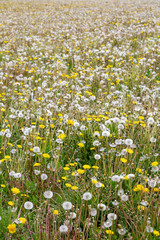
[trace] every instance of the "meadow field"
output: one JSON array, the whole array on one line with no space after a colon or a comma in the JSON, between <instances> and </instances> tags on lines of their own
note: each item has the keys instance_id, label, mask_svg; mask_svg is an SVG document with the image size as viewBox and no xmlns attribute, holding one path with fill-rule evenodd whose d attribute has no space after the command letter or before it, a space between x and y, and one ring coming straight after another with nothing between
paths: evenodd
<instances>
[{"instance_id":1,"label":"meadow field","mask_svg":"<svg viewBox=\"0 0 160 240\"><path fill-rule=\"evenodd\" d=\"M124 240L160 240L160 106L160 0L32 0L0 0L0 240Z\"/></svg>"}]
</instances>

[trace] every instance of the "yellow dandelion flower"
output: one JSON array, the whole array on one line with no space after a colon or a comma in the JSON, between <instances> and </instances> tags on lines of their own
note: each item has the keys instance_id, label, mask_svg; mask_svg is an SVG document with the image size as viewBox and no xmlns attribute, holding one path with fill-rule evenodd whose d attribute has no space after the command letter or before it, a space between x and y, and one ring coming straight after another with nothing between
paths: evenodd
<instances>
[{"instance_id":1,"label":"yellow dandelion flower","mask_svg":"<svg viewBox=\"0 0 160 240\"><path fill-rule=\"evenodd\" d=\"M97 169L98 171L99 167L97 166L92 166L93 169Z\"/></svg>"},{"instance_id":2,"label":"yellow dandelion flower","mask_svg":"<svg viewBox=\"0 0 160 240\"><path fill-rule=\"evenodd\" d=\"M14 202L10 201L9 200L8 205L13 206L14 204Z\"/></svg>"},{"instance_id":3,"label":"yellow dandelion flower","mask_svg":"<svg viewBox=\"0 0 160 240\"><path fill-rule=\"evenodd\" d=\"M139 204L138 209L139 210L145 210L145 207L144 206L140 206Z\"/></svg>"},{"instance_id":4,"label":"yellow dandelion flower","mask_svg":"<svg viewBox=\"0 0 160 240\"><path fill-rule=\"evenodd\" d=\"M62 177L63 180L67 180L67 177Z\"/></svg>"},{"instance_id":5,"label":"yellow dandelion flower","mask_svg":"<svg viewBox=\"0 0 160 240\"><path fill-rule=\"evenodd\" d=\"M58 215L59 214L58 210L54 210L53 214L54 212L54 215Z\"/></svg>"},{"instance_id":6,"label":"yellow dandelion flower","mask_svg":"<svg viewBox=\"0 0 160 240\"><path fill-rule=\"evenodd\" d=\"M124 180L129 180L128 176L126 176L125 175Z\"/></svg>"},{"instance_id":7,"label":"yellow dandelion flower","mask_svg":"<svg viewBox=\"0 0 160 240\"><path fill-rule=\"evenodd\" d=\"M148 188L144 188L142 191L146 193L149 193L149 189Z\"/></svg>"},{"instance_id":8,"label":"yellow dandelion flower","mask_svg":"<svg viewBox=\"0 0 160 240\"><path fill-rule=\"evenodd\" d=\"M133 152L133 150L131 149L126 149L126 151L130 154L134 153Z\"/></svg>"},{"instance_id":9,"label":"yellow dandelion flower","mask_svg":"<svg viewBox=\"0 0 160 240\"><path fill-rule=\"evenodd\" d=\"M71 189L73 190L77 190L78 187L76 186L72 186Z\"/></svg>"},{"instance_id":10,"label":"yellow dandelion flower","mask_svg":"<svg viewBox=\"0 0 160 240\"><path fill-rule=\"evenodd\" d=\"M16 224L9 224L7 228L8 228L9 232L12 234L16 232Z\"/></svg>"},{"instance_id":11,"label":"yellow dandelion flower","mask_svg":"<svg viewBox=\"0 0 160 240\"><path fill-rule=\"evenodd\" d=\"M73 120L69 120L68 119L67 124L72 125L74 124L74 121Z\"/></svg>"},{"instance_id":12,"label":"yellow dandelion flower","mask_svg":"<svg viewBox=\"0 0 160 240\"><path fill-rule=\"evenodd\" d=\"M50 155L46 153L45 152L42 156L45 158L50 158Z\"/></svg>"},{"instance_id":13,"label":"yellow dandelion flower","mask_svg":"<svg viewBox=\"0 0 160 240\"><path fill-rule=\"evenodd\" d=\"M40 166L42 164L40 163L35 163L33 166L33 167Z\"/></svg>"},{"instance_id":14,"label":"yellow dandelion flower","mask_svg":"<svg viewBox=\"0 0 160 240\"><path fill-rule=\"evenodd\" d=\"M121 158L120 161L124 163L127 163L127 159L123 158Z\"/></svg>"},{"instance_id":15,"label":"yellow dandelion flower","mask_svg":"<svg viewBox=\"0 0 160 240\"><path fill-rule=\"evenodd\" d=\"M61 134L57 137L61 139L62 139L66 138L66 134Z\"/></svg>"},{"instance_id":16,"label":"yellow dandelion flower","mask_svg":"<svg viewBox=\"0 0 160 240\"><path fill-rule=\"evenodd\" d=\"M154 192L159 192L159 188L154 188Z\"/></svg>"},{"instance_id":17,"label":"yellow dandelion flower","mask_svg":"<svg viewBox=\"0 0 160 240\"><path fill-rule=\"evenodd\" d=\"M160 235L159 231L155 230L154 229L153 233L155 236L159 236Z\"/></svg>"},{"instance_id":18,"label":"yellow dandelion flower","mask_svg":"<svg viewBox=\"0 0 160 240\"><path fill-rule=\"evenodd\" d=\"M110 235L113 235L115 233L111 230L106 230L106 233Z\"/></svg>"},{"instance_id":19,"label":"yellow dandelion flower","mask_svg":"<svg viewBox=\"0 0 160 240\"><path fill-rule=\"evenodd\" d=\"M74 166L74 163L71 163L68 165L73 166Z\"/></svg>"},{"instance_id":20,"label":"yellow dandelion flower","mask_svg":"<svg viewBox=\"0 0 160 240\"><path fill-rule=\"evenodd\" d=\"M20 217L19 220L20 223L25 224L26 223L26 219L22 217Z\"/></svg>"},{"instance_id":21,"label":"yellow dandelion flower","mask_svg":"<svg viewBox=\"0 0 160 240\"><path fill-rule=\"evenodd\" d=\"M78 145L81 149L82 148L84 147L84 143L78 143Z\"/></svg>"},{"instance_id":22,"label":"yellow dandelion flower","mask_svg":"<svg viewBox=\"0 0 160 240\"><path fill-rule=\"evenodd\" d=\"M71 168L67 167L62 168L66 171L67 171Z\"/></svg>"},{"instance_id":23,"label":"yellow dandelion flower","mask_svg":"<svg viewBox=\"0 0 160 240\"><path fill-rule=\"evenodd\" d=\"M11 191L15 194L21 193L19 192L21 191L17 188L11 188Z\"/></svg>"},{"instance_id":24,"label":"yellow dandelion flower","mask_svg":"<svg viewBox=\"0 0 160 240\"><path fill-rule=\"evenodd\" d=\"M159 163L155 161L156 162L152 162L152 166L158 166Z\"/></svg>"},{"instance_id":25,"label":"yellow dandelion flower","mask_svg":"<svg viewBox=\"0 0 160 240\"><path fill-rule=\"evenodd\" d=\"M3 184L2 185L1 183L1 187L4 188L7 186Z\"/></svg>"},{"instance_id":26,"label":"yellow dandelion flower","mask_svg":"<svg viewBox=\"0 0 160 240\"><path fill-rule=\"evenodd\" d=\"M41 124L40 127L42 129L46 128L45 127L45 125Z\"/></svg>"},{"instance_id":27,"label":"yellow dandelion flower","mask_svg":"<svg viewBox=\"0 0 160 240\"><path fill-rule=\"evenodd\" d=\"M78 174L83 174L85 171L86 170L80 169L77 170Z\"/></svg>"},{"instance_id":28,"label":"yellow dandelion flower","mask_svg":"<svg viewBox=\"0 0 160 240\"><path fill-rule=\"evenodd\" d=\"M94 147L92 148L90 148L90 150L94 150L96 148Z\"/></svg>"},{"instance_id":29,"label":"yellow dandelion flower","mask_svg":"<svg viewBox=\"0 0 160 240\"><path fill-rule=\"evenodd\" d=\"M88 165L83 165L83 168L85 169L89 169L92 168Z\"/></svg>"},{"instance_id":30,"label":"yellow dandelion flower","mask_svg":"<svg viewBox=\"0 0 160 240\"><path fill-rule=\"evenodd\" d=\"M92 183L95 184L99 181L96 180L91 180Z\"/></svg>"},{"instance_id":31,"label":"yellow dandelion flower","mask_svg":"<svg viewBox=\"0 0 160 240\"><path fill-rule=\"evenodd\" d=\"M67 183L64 185L67 187L71 187L71 184Z\"/></svg>"},{"instance_id":32,"label":"yellow dandelion flower","mask_svg":"<svg viewBox=\"0 0 160 240\"><path fill-rule=\"evenodd\" d=\"M28 197L30 196L26 194L21 194L21 196Z\"/></svg>"}]
</instances>

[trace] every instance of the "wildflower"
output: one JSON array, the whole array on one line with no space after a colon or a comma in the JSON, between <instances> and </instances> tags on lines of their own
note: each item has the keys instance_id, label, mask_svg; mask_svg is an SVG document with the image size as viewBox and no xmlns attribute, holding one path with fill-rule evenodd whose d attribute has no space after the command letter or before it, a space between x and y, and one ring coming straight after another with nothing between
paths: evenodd
<instances>
[{"instance_id":1,"label":"wildflower","mask_svg":"<svg viewBox=\"0 0 160 240\"><path fill-rule=\"evenodd\" d=\"M24 203L24 208L28 210L31 210L33 207L33 203L29 201L28 201Z\"/></svg>"},{"instance_id":2,"label":"wildflower","mask_svg":"<svg viewBox=\"0 0 160 240\"><path fill-rule=\"evenodd\" d=\"M155 161L156 162L152 162L152 166L158 166L159 163Z\"/></svg>"},{"instance_id":3,"label":"wildflower","mask_svg":"<svg viewBox=\"0 0 160 240\"><path fill-rule=\"evenodd\" d=\"M154 192L159 192L159 188L154 188Z\"/></svg>"},{"instance_id":4,"label":"wildflower","mask_svg":"<svg viewBox=\"0 0 160 240\"><path fill-rule=\"evenodd\" d=\"M21 217L18 219L20 223L25 224L26 223L26 219L22 217Z\"/></svg>"},{"instance_id":5,"label":"wildflower","mask_svg":"<svg viewBox=\"0 0 160 240\"><path fill-rule=\"evenodd\" d=\"M33 152L35 153L39 153L40 152L40 148L36 146L34 147L33 148Z\"/></svg>"},{"instance_id":6,"label":"wildflower","mask_svg":"<svg viewBox=\"0 0 160 240\"><path fill-rule=\"evenodd\" d=\"M124 163L127 163L127 159L123 158L121 158L120 161Z\"/></svg>"},{"instance_id":7,"label":"wildflower","mask_svg":"<svg viewBox=\"0 0 160 240\"><path fill-rule=\"evenodd\" d=\"M128 146L133 144L133 140L131 139L126 139L125 142L126 146L127 144Z\"/></svg>"},{"instance_id":8,"label":"wildflower","mask_svg":"<svg viewBox=\"0 0 160 240\"><path fill-rule=\"evenodd\" d=\"M126 234L126 230L122 228L120 229L118 229L119 236L120 235L125 235Z\"/></svg>"},{"instance_id":9,"label":"wildflower","mask_svg":"<svg viewBox=\"0 0 160 240\"><path fill-rule=\"evenodd\" d=\"M132 149L126 149L126 153L127 151L130 155L131 153L132 155L133 151Z\"/></svg>"},{"instance_id":10,"label":"wildflower","mask_svg":"<svg viewBox=\"0 0 160 240\"><path fill-rule=\"evenodd\" d=\"M66 202L63 202L62 206L64 209L65 210L70 210L72 207L72 203L68 201L64 201Z\"/></svg>"},{"instance_id":11,"label":"wildflower","mask_svg":"<svg viewBox=\"0 0 160 240\"><path fill-rule=\"evenodd\" d=\"M102 157L98 154L95 154L94 157L97 161L98 160Z\"/></svg>"},{"instance_id":12,"label":"wildflower","mask_svg":"<svg viewBox=\"0 0 160 240\"><path fill-rule=\"evenodd\" d=\"M44 158L50 158L50 155L46 153L42 155Z\"/></svg>"},{"instance_id":13,"label":"wildflower","mask_svg":"<svg viewBox=\"0 0 160 240\"><path fill-rule=\"evenodd\" d=\"M145 207L144 206L140 206L139 204L138 209L139 210L145 210Z\"/></svg>"},{"instance_id":14,"label":"wildflower","mask_svg":"<svg viewBox=\"0 0 160 240\"><path fill-rule=\"evenodd\" d=\"M75 219L76 217L76 213L74 212L70 212L69 218L71 219Z\"/></svg>"},{"instance_id":15,"label":"wildflower","mask_svg":"<svg viewBox=\"0 0 160 240\"><path fill-rule=\"evenodd\" d=\"M158 182L154 179L152 179L148 181L148 185L151 187L155 187L157 183Z\"/></svg>"},{"instance_id":16,"label":"wildflower","mask_svg":"<svg viewBox=\"0 0 160 240\"><path fill-rule=\"evenodd\" d=\"M33 167L40 166L42 164L40 163L35 163L33 166Z\"/></svg>"},{"instance_id":17,"label":"wildflower","mask_svg":"<svg viewBox=\"0 0 160 240\"><path fill-rule=\"evenodd\" d=\"M97 169L98 171L99 167L97 166L92 166L93 169Z\"/></svg>"},{"instance_id":18,"label":"wildflower","mask_svg":"<svg viewBox=\"0 0 160 240\"><path fill-rule=\"evenodd\" d=\"M103 184L100 182L96 181L95 185L97 188L104 187L105 187L104 184Z\"/></svg>"},{"instance_id":19,"label":"wildflower","mask_svg":"<svg viewBox=\"0 0 160 240\"><path fill-rule=\"evenodd\" d=\"M57 137L63 140L65 137L66 139L66 134L61 134Z\"/></svg>"},{"instance_id":20,"label":"wildflower","mask_svg":"<svg viewBox=\"0 0 160 240\"><path fill-rule=\"evenodd\" d=\"M82 148L84 147L84 143L78 143L78 145L81 149Z\"/></svg>"},{"instance_id":21,"label":"wildflower","mask_svg":"<svg viewBox=\"0 0 160 240\"><path fill-rule=\"evenodd\" d=\"M154 122L154 121L153 117L149 117L147 121L148 125L152 125Z\"/></svg>"},{"instance_id":22,"label":"wildflower","mask_svg":"<svg viewBox=\"0 0 160 240\"><path fill-rule=\"evenodd\" d=\"M67 120L67 124L70 125L74 125L74 121L72 120Z\"/></svg>"},{"instance_id":23,"label":"wildflower","mask_svg":"<svg viewBox=\"0 0 160 240\"><path fill-rule=\"evenodd\" d=\"M71 184L67 183L65 183L66 188L67 187L71 187Z\"/></svg>"},{"instance_id":24,"label":"wildflower","mask_svg":"<svg viewBox=\"0 0 160 240\"><path fill-rule=\"evenodd\" d=\"M92 168L88 165L83 165L83 168L85 169L89 169Z\"/></svg>"},{"instance_id":25,"label":"wildflower","mask_svg":"<svg viewBox=\"0 0 160 240\"><path fill-rule=\"evenodd\" d=\"M111 203L115 206L118 206L119 204L120 203L116 200L115 200Z\"/></svg>"},{"instance_id":26,"label":"wildflower","mask_svg":"<svg viewBox=\"0 0 160 240\"><path fill-rule=\"evenodd\" d=\"M111 230L106 230L106 233L110 235L113 235L115 233Z\"/></svg>"},{"instance_id":27,"label":"wildflower","mask_svg":"<svg viewBox=\"0 0 160 240\"><path fill-rule=\"evenodd\" d=\"M67 180L67 177L62 177L63 180Z\"/></svg>"},{"instance_id":28,"label":"wildflower","mask_svg":"<svg viewBox=\"0 0 160 240\"><path fill-rule=\"evenodd\" d=\"M58 215L59 214L58 210L54 210L53 214L54 212L54 215Z\"/></svg>"},{"instance_id":29,"label":"wildflower","mask_svg":"<svg viewBox=\"0 0 160 240\"><path fill-rule=\"evenodd\" d=\"M150 142L155 143L156 141L156 139L152 137L151 139L150 137Z\"/></svg>"},{"instance_id":30,"label":"wildflower","mask_svg":"<svg viewBox=\"0 0 160 240\"><path fill-rule=\"evenodd\" d=\"M62 225L59 227L59 231L62 233L67 233L68 231L68 227L66 225Z\"/></svg>"},{"instance_id":31,"label":"wildflower","mask_svg":"<svg viewBox=\"0 0 160 240\"><path fill-rule=\"evenodd\" d=\"M16 232L16 224L9 224L7 228L8 228L9 232L12 234Z\"/></svg>"},{"instance_id":32,"label":"wildflower","mask_svg":"<svg viewBox=\"0 0 160 240\"><path fill-rule=\"evenodd\" d=\"M39 175L40 174L40 170L34 170L35 175Z\"/></svg>"},{"instance_id":33,"label":"wildflower","mask_svg":"<svg viewBox=\"0 0 160 240\"><path fill-rule=\"evenodd\" d=\"M159 231L155 230L154 229L153 234L156 236L160 236L160 235Z\"/></svg>"},{"instance_id":34,"label":"wildflower","mask_svg":"<svg viewBox=\"0 0 160 240\"><path fill-rule=\"evenodd\" d=\"M153 227L149 226L146 226L146 231L149 233L153 232Z\"/></svg>"},{"instance_id":35,"label":"wildflower","mask_svg":"<svg viewBox=\"0 0 160 240\"><path fill-rule=\"evenodd\" d=\"M106 228L108 228L112 226L112 220L108 219L107 221L103 223L103 227Z\"/></svg>"},{"instance_id":36,"label":"wildflower","mask_svg":"<svg viewBox=\"0 0 160 240\"><path fill-rule=\"evenodd\" d=\"M91 216L93 217L97 215L97 210L95 208L91 208L90 211L89 211Z\"/></svg>"},{"instance_id":37,"label":"wildflower","mask_svg":"<svg viewBox=\"0 0 160 240\"><path fill-rule=\"evenodd\" d=\"M15 173L14 176L14 178L21 178L21 173Z\"/></svg>"},{"instance_id":38,"label":"wildflower","mask_svg":"<svg viewBox=\"0 0 160 240\"><path fill-rule=\"evenodd\" d=\"M21 193L19 192L21 191L17 188L12 188L11 191L15 194Z\"/></svg>"},{"instance_id":39,"label":"wildflower","mask_svg":"<svg viewBox=\"0 0 160 240\"><path fill-rule=\"evenodd\" d=\"M86 171L82 169L78 169L77 172L78 174L82 174Z\"/></svg>"},{"instance_id":40,"label":"wildflower","mask_svg":"<svg viewBox=\"0 0 160 240\"><path fill-rule=\"evenodd\" d=\"M96 139L93 143L93 146L98 146L102 144L97 140Z\"/></svg>"},{"instance_id":41,"label":"wildflower","mask_svg":"<svg viewBox=\"0 0 160 240\"><path fill-rule=\"evenodd\" d=\"M9 200L8 205L13 206L14 204L14 202L10 201Z\"/></svg>"},{"instance_id":42,"label":"wildflower","mask_svg":"<svg viewBox=\"0 0 160 240\"><path fill-rule=\"evenodd\" d=\"M118 190L118 196L122 196L124 194L124 190L123 189L119 189L121 190Z\"/></svg>"},{"instance_id":43,"label":"wildflower","mask_svg":"<svg viewBox=\"0 0 160 240\"><path fill-rule=\"evenodd\" d=\"M157 166L153 166L151 170L153 173L154 171L154 173L159 171L159 167Z\"/></svg>"},{"instance_id":44,"label":"wildflower","mask_svg":"<svg viewBox=\"0 0 160 240\"><path fill-rule=\"evenodd\" d=\"M102 134L102 136L107 137L111 136L110 135L110 131L103 131Z\"/></svg>"},{"instance_id":45,"label":"wildflower","mask_svg":"<svg viewBox=\"0 0 160 240\"><path fill-rule=\"evenodd\" d=\"M148 202L144 200L143 199L140 203L141 205L146 206L148 205Z\"/></svg>"},{"instance_id":46,"label":"wildflower","mask_svg":"<svg viewBox=\"0 0 160 240\"><path fill-rule=\"evenodd\" d=\"M41 174L41 179L43 180L45 180L49 177L45 174Z\"/></svg>"},{"instance_id":47,"label":"wildflower","mask_svg":"<svg viewBox=\"0 0 160 240\"><path fill-rule=\"evenodd\" d=\"M128 179L134 178L135 176L135 174L129 174L127 175Z\"/></svg>"},{"instance_id":48,"label":"wildflower","mask_svg":"<svg viewBox=\"0 0 160 240\"><path fill-rule=\"evenodd\" d=\"M117 215L113 213L109 213L107 216L108 219L112 221L117 219Z\"/></svg>"},{"instance_id":49,"label":"wildflower","mask_svg":"<svg viewBox=\"0 0 160 240\"><path fill-rule=\"evenodd\" d=\"M91 199L92 198L92 194L89 192L85 192L83 195L83 199L87 201Z\"/></svg>"},{"instance_id":50,"label":"wildflower","mask_svg":"<svg viewBox=\"0 0 160 240\"><path fill-rule=\"evenodd\" d=\"M97 206L97 208L101 211L105 211L106 209L106 205L102 203L99 203Z\"/></svg>"},{"instance_id":51,"label":"wildflower","mask_svg":"<svg viewBox=\"0 0 160 240\"><path fill-rule=\"evenodd\" d=\"M15 174L14 170L13 172L12 170L9 174L10 176L14 176Z\"/></svg>"},{"instance_id":52,"label":"wildflower","mask_svg":"<svg viewBox=\"0 0 160 240\"><path fill-rule=\"evenodd\" d=\"M124 194L122 195L121 196L121 200L123 201L127 201L128 200L128 196Z\"/></svg>"},{"instance_id":53,"label":"wildflower","mask_svg":"<svg viewBox=\"0 0 160 240\"><path fill-rule=\"evenodd\" d=\"M71 189L73 190L77 190L78 187L76 186L72 186Z\"/></svg>"},{"instance_id":54,"label":"wildflower","mask_svg":"<svg viewBox=\"0 0 160 240\"><path fill-rule=\"evenodd\" d=\"M67 167L62 168L66 171L67 171L71 168Z\"/></svg>"},{"instance_id":55,"label":"wildflower","mask_svg":"<svg viewBox=\"0 0 160 240\"><path fill-rule=\"evenodd\" d=\"M113 175L111 178L111 180L116 182L120 182L120 177L117 175Z\"/></svg>"},{"instance_id":56,"label":"wildflower","mask_svg":"<svg viewBox=\"0 0 160 240\"><path fill-rule=\"evenodd\" d=\"M45 128L45 125L40 125L40 128L43 129Z\"/></svg>"},{"instance_id":57,"label":"wildflower","mask_svg":"<svg viewBox=\"0 0 160 240\"><path fill-rule=\"evenodd\" d=\"M45 198L49 199L53 197L53 192L51 191L45 191L43 194Z\"/></svg>"}]
</instances>

